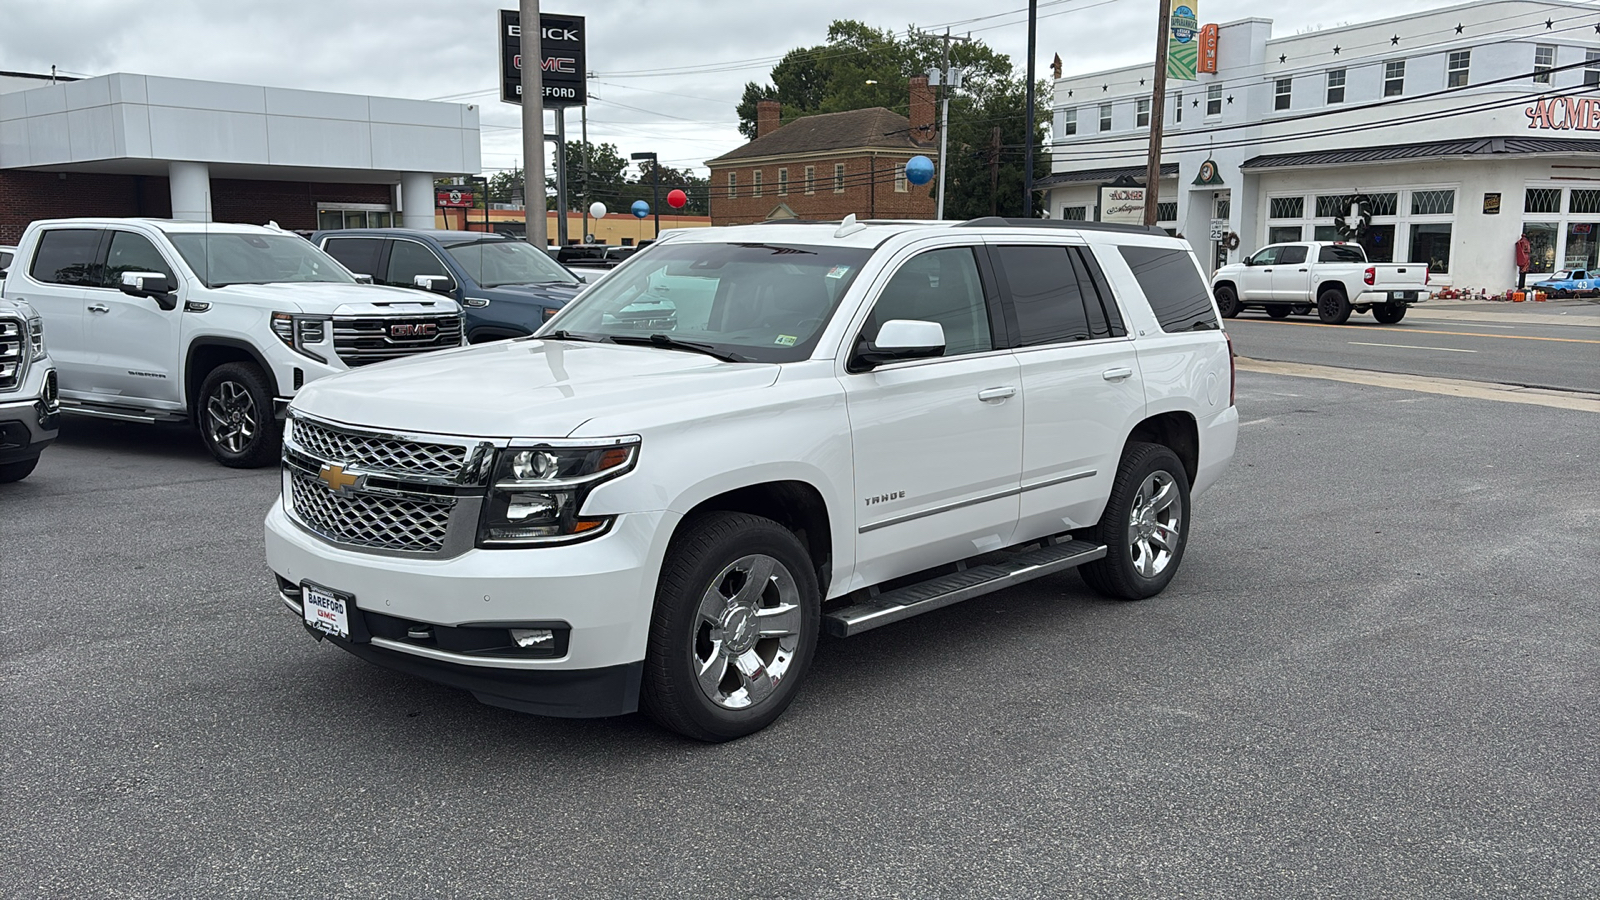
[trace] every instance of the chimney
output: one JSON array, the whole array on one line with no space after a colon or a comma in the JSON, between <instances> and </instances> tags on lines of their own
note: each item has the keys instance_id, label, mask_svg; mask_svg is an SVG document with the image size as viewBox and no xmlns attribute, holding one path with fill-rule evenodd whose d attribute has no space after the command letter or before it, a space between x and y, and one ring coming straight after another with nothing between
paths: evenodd
<instances>
[{"instance_id":1,"label":"chimney","mask_svg":"<svg viewBox=\"0 0 1600 900\"><path fill-rule=\"evenodd\" d=\"M930 143L935 140L936 104L934 93L929 85L929 78L925 75L918 75L909 79L909 119L911 127L911 138L922 143Z\"/></svg>"},{"instance_id":2,"label":"chimney","mask_svg":"<svg viewBox=\"0 0 1600 900\"><path fill-rule=\"evenodd\" d=\"M768 99L758 100L757 107L757 138L763 137L779 128L780 122L781 105L778 100Z\"/></svg>"}]
</instances>

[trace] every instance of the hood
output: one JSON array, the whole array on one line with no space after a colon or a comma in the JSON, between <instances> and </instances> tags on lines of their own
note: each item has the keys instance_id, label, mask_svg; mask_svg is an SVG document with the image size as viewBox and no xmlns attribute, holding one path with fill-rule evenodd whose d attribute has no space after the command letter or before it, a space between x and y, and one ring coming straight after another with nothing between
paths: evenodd
<instances>
[{"instance_id":1,"label":"hood","mask_svg":"<svg viewBox=\"0 0 1600 900\"><path fill-rule=\"evenodd\" d=\"M517 302L535 302L558 307L562 306L576 295L585 285L569 285L557 283L519 284L498 285L492 288L480 288L472 293L481 294L492 300L501 299Z\"/></svg>"},{"instance_id":2,"label":"hood","mask_svg":"<svg viewBox=\"0 0 1600 900\"><path fill-rule=\"evenodd\" d=\"M485 437L565 437L594 416L635 406L657 407L670 402L702 403L719 393L760 389L774 384L781 367L774 364L728 363L696 353L651 347L520 339L421 355L413 358L365 367L317 380L299 391L291 406L296 410L345 424L387 430Z\"/></svg>"},{"instance_id":3,"label":"hood","mask_svg":"<svg viewBox=\"0 0 1600 900\"><path fill-rule=\"evenodd\" d=\"M244 303L283 311L327 315L359 315L454 314L460 312L455 300L410 289L371 285L318 282L297 283L239 284L205 290L205 298L218 302Z\"/></svg>"}]
</instances>

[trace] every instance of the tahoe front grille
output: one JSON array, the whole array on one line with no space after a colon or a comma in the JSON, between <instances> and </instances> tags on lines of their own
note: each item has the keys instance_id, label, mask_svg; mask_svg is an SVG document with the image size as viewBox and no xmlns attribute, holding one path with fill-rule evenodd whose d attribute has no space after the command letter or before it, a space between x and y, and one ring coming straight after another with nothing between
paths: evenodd
<instances>
[{"instance_id":1,"label":"tahoe front grille","mask_svg":"<svg viewBox=\"0 0 1600 900\"><path fill-rule=\"evenodd\" d=\"M413 316L388 318L335 316L332 321L335 350L342 361L352 367L413 356L418 354L461 345L462 321L460 316Z\"/></svg>"},{"instance_id":2,"label":"tahoe front grille","mask_svg":"<svg viewBox=\"0 0 1600 900\"><path fill-rule=\"evenodd\" d=\"M306 526L327 539L341 543L384 550L414 552L437 552L443 548L456 501L454 497L420 498L331 490L315 475L293 470L290 477L293 511Z\"/></svg>"},{"instance_id":3,"label":"tahoe front grille","mask_svg":"<svg viewBox=\"0 0 1600 900\"><path fill-rule=\"evenodd\" d=\"M290 444L321 460L366 472L376 472L400 476L419 476L457 480L468 463L472 448L456 445L438 444L372 433L339 430L296 416L291 416L286 436Z\"/></svg>"},{"instance_id":4,"label":"tahoe front grille","mask_svg":"<svg viewBox=\"0 0 1600 900\"><path fill-rule=\"evenodd\" d=\"M27 340L23 323L15 319L5 318L0 320L0 392L15 390L20 386L23 375L24 363L28 355Z\"/></svg>"}]
</instances>

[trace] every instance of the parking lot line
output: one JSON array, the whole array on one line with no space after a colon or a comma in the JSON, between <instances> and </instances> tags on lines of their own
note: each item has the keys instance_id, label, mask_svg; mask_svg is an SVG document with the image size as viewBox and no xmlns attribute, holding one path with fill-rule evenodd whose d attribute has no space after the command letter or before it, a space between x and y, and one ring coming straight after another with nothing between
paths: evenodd
<instances>
[{"instance_id":1,"label":"parking lot line","mask_svg":"<svg viewBox=\"0 0 1600 900\"><path fill-rule=\"evenodd\" d=\"M1518 386L1425 376L1408 375L1307 364L1255 360L1238 356L1235 363L1240 371L1338 381L1393 389L1458 397L1535 405L1600 414L1600 394L1556 391Z\"/></svg>"},{"instance_id":2,"label":"parking lot line","mask_svg":"<svg viewBox=\"0 0 1600 900\"><path fill-rule=\"evenodd\" d=\"M1465 336L1477 338L1545 341L1591 344L1600 344L1600 339L1557 338L1536 336L1489 334L1418 329L1405 327L1397 330L1407 334L1427 334ZM1348 328L1348 325L1338 325L1316 322L1300 322L1254 319L1234 320L1240 322L1270 323L1274 326L1289 325L1304 327L1339 328Z\"/></svg>"}]
</instances>

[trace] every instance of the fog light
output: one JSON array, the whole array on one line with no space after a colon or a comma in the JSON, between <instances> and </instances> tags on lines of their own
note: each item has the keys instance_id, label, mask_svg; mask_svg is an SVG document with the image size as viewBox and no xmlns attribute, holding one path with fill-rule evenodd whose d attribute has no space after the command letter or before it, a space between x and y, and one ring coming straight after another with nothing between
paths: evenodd
<instances>
[{"instance_id":1,"label":"fog light","mask_svg":"<svg viewBox=\"0 0 1600 900\"><path fill-rule=\"evenodd\" d=\"M431 627L426 625L410 625L407 631L407 638L413 640L431 640L433 636Z\"/></svg>"},{"instance_id":2,"label":"fog light","mask_svg":"<svg viewBox=\"0 0 1600 900\"><path fill-rule=\"evenodd\" d=\"M549 629L510 629L510 634L513 640L519 648L540 648L553 646L554 636L553 631Z\"/></svg>"}]
</instances>

